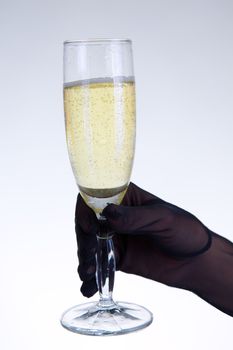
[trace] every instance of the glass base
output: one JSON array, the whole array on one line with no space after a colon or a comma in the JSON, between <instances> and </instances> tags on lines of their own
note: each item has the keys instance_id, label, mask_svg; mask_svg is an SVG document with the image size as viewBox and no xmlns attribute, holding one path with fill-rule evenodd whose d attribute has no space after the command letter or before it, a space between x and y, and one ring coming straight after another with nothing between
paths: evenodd
<instances>
[{"instance_id":1,"label":"glass base","mask_svg":"<svg viewBox=\"0 0 233 350\"><path fill-rule=\"evenodd\" d=\"M153 317L152 313L144 307L135 304L124 302L118 302L114 303L110 306L102 306L101 303L91 302L75 306L65 311L61 318L61 322L62 326L71 331L80 334L97 336L114 335L130 333L146 327L152 323Z\"/></svg>"}]
</instances>

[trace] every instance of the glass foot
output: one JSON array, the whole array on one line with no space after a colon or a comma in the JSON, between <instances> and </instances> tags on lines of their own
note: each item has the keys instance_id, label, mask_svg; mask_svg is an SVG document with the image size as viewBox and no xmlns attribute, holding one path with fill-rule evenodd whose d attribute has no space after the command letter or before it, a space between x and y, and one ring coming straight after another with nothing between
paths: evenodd
<instances>
[{"instance_id":1,"label":"glass foot","mask_svg":"<svg viewBox=\"0 0 233 350\"><path fill-rule=\"evenodd\" d=\"M151 324L153 317L152 313L144 307L135 304L124 302L117 302L112 304L111 306L105 307L95 302L87 303L75 306L65 311L61 318L61 323L63 327L73 332L88 335L100 336L109 335L114 335L130 333L146 327Z\"/></svg>"}]
</instances>

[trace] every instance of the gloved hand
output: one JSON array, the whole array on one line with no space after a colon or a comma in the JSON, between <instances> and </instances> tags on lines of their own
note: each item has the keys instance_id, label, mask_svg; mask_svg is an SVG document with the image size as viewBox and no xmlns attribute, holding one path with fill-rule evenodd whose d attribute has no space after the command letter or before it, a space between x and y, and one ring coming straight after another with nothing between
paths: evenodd
<instances>
[{"instance_id":1,"label":"gloved hand","mask_svg":"<svg viewBox=\"0 0 233 350\"><path fill-rule=\"evenodd\" d=\"M224 312L233 316L233 244L224 238L212 232L194 216L188 212L153 195L143 190L131 183L121 205L110 204L104 209L103 214L107 219L110 228L116 233L113 238L115 249L117 270L142 276L172 286L192 291L199 296ZM95 275L96 265L95 256L97 245L96 235L99 228L98 221L93 211L87 206L79 194L77 202L75 220L79 262L78 272L83 283L80 291L87 297L92 296L97 290Z\"/></svg>"}]
</instances>

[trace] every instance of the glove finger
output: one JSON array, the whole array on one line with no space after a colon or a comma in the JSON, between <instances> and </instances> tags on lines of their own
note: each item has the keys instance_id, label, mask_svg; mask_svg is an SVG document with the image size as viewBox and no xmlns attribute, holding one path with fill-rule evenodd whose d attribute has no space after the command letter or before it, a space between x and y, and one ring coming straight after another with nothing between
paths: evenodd
<instances>
[{"instance_id":1,"label":"glove finger","mask_svg":"<svg viewBox=\"0 0 233 350\"><path fill-rule=\"evenodd\" d=\"M93 296L98 290L97 283L96 285L96 280L97 279L93 278L91 280L84 282L83 283L80 289L80 290L83 295L84 296L89 298Z\"/></svg>"},{"instance_id":2,"label":"glove finger","mask_svg":"<svg viewBox=\"0 0 233 350\"><path fill-rule=\"evenodd\" d=\"M86 205L86 204L80 194L79 194L77 198L77 200L75 212L75 224L80 226L85 233L96 231L95 232L99 231L98 230L98 221L96 215L92 209Z\"/></svg>"},{"instance_id":3,"label":"glove finger","mask_svg":"<svg viewBox=\"0 0 233 350\"><path fill-rule=\"evenodd\" d=\"M80 194L79 193L77 200L76 208L75 213L75 226L76 236L78 248L78 253L79 259L84 260L89 258L95 255L97 244L97 240L96 235L98 231L99 226L98 221L95 214L85 203Z\"/></svg>"},{"instance_id":4,"label":"glove finger","mask_svg":"<svg viewBox=\"0 0 233 350\"><path fill-rule=\"evenodd\" d=\"M167 208L163 205L159 204L155 204L146 206L130 207L119 205L110 204L103 210L103 215L107 218L108 222L112 229L119 233L132 234L146 234L155 233L156 231L160 232L167 229L171 220L173 219L173 213Z\"/></svg>"},{"instance_id":5,"label":"glove finger","mask_svg":"<svg viewBox=\"0 0 233 350\"><path fill-rule=\"evenodd\" d=\"M130 182L126 193L123 199L122 204L122 205L129 206L139 206L144 205L149 202L152 201L156 201L156 203L163 202L163 200L158 197L157 197L149 192L146 191L142 189L136 185L134 183Z\"/></svg>"},{"instance_id":6,"label":"glove finger","mask_svg":"<svg viewBox=\"0 0 233 350\"><path fill-rule=\"evenodd\" d=\"M113 237L114 250L115 254L116 267L116 271L121 269L123 261L124 258L126 254L127 244L127 236L125 235L118 234L114 234Z\"/></svg>"},{"instance_id":7,"label":"glove finger","mask_svg":"<svg viewBox=\"0 0 233 350\"><path fill-rule=\"evenodd\" d=\"M78 251L79 264L78 269L78 273L82 281L88 281L92 279L95 273L96 267L96 261L95 256L97 248L97 239L96 235L98 231L98 222L95 214L85 203L81 196L79 194L77 201L75 215L75 227L77 243Z\"/></svg>"},{"instance_id":8,"label":"glove finger","mask_svg":"<svg viewBox=\"0 0 233 350\"><path fill-rule=\"evenodd\" d=\"M80 278L83 282L91 280L95 275L96 269L96 261L95 256L88 260L87 259L79 264L78 269L78 273Z\"/></svg>"},{"instance_id":9,"label":"glove finger","mask_svg":"<svg viewBox=\"0 0 233 350\"><path fill-rule=\"evenodd\" d=\"M97 248L97 243L96 230L88 232L89 233L84 232L79 225L76 225L76 235L78 251L79 264L83 264L91 259L95 256Z\"/></svg>"}]
</instances>

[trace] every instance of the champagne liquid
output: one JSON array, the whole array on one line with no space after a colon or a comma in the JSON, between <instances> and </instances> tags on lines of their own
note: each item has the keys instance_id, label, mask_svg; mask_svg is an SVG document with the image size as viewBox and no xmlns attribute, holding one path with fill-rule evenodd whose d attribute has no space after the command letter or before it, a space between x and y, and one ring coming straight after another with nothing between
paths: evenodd
<instances>
[{"instance_id":1,"label":"champagne liquid","mask_svg":"<svg viewBox=\"0 0 233 350\"><path fill-rule=\"evenodd\" d=\"M97 213L103 210L108 202L119 204L125 194L131 173L133 162L135 143L135 87L133 78L115 77L113 78L95 79L65 84L64 91L64 100L67 142L70 159L73 171L82 196L88 205L92 207Z\"/></svg>"}]
</instances>

